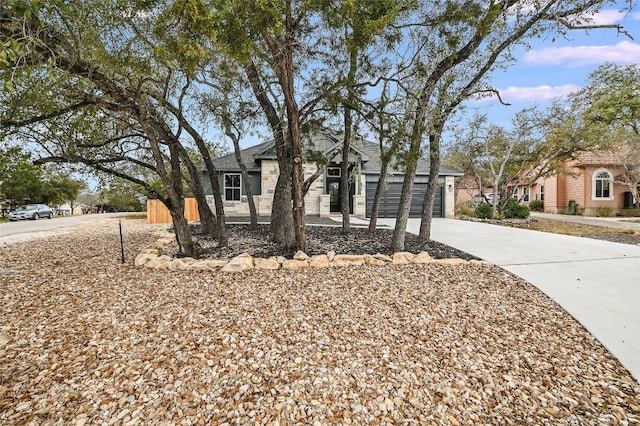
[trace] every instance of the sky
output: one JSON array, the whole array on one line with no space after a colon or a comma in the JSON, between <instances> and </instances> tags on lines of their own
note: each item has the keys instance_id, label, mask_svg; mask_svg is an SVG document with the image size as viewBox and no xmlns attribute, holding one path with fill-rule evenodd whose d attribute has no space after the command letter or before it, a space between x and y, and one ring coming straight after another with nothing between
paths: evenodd
<instances>
[{"instance_id":1,"label":"sky","mask_svg":"<svg viewBox=\"0 0 640 426\"><path fill-rule=\"evenodd\" d=\"M588 75L604 62L612 62L621 65L640 63L640 8L636 7L631 13L623 14L619 9L611 8L605 9L595 17L595 23L601 25L622 24L633 40L613 29L596 29L586 33L582 31L571 31L568 35L571 39L558 38L532 41L530 50L520 49L517 54L518 61L505 71L497 72L493 77L493 84L499 90L504 101L513 106L501 106L497 100L470 101L466 104L470 111L486 111L491 122L507 127L514 113L526 107L536 104L543 106L552 99L566 96L569 92L574 92L588 84Z\"/></svg>"},{"instance_id":2,"label":"sky","mask_svg":"<svg viewBox=\"0 0 640 426\"><path fill-rule=\"evenodd\" d=\"M496 98L487 98L480 100L470 100L466 102L462 122L472 117L475 112L486 113L489 118L489 122L509 128L511 120L515 113L527 107L538 105L542 107L553 99L562 97L587 85L589 74L606 62L611 62L621 65L640 63L640 5L630 12L621 13L626 1L619 1L619 8L607 7L594 17L594 24L603 25L621 24L633 39L623 34L618 34L617 29L595 29L588 32L581 30L568 31L567 38L560 37L530 40L531 49L520 48L516 53L517 61L505 70L494 73L492 79L494 87L498 89L503 100L512 105L508 106L501 105ZM270 137L266 128L253 135L242 138L241 147L245 148L262 142L264 137ZM445 143L452 142L453 133L447 131L444 135Z\"/></svg>"}]
</instances>

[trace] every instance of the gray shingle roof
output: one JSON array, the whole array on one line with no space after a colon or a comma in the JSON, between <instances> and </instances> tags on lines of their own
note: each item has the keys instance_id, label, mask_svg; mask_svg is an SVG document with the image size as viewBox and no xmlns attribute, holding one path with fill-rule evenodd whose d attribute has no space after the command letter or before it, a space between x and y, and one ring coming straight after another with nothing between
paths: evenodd
<instances>
[{"instance_id":1,"label":"gray shingle roof","mask_svg":"<svg viewBox=\"0 0 640 426\"><path fill-rule=\"evenodd\" d=\"M363 161L361 171L365 174L379 174L381 164L379 158L379 148L377 144L360 139L352 143L352 149ZM274 141L269 141L241 150L241 156L246 166L249 171L260 171L260 159L276 159ZM316 135L311 143L306 142L306 148L322 152L326 154L340 147L341 141L338 136L323 132ZM222 172L240 170L233 152L232 153L213 160L215 167ZM419 159L417 167L417 175L427 175L429 171L429 161L425 159ZM462 176L462 173L447 167L441 166L440 171L440 176ZM397 174L402 174L402 166L393 158L390 165L390 173ZM339 155L334 161L340 161Z\"/></svg>"}]
</instances>

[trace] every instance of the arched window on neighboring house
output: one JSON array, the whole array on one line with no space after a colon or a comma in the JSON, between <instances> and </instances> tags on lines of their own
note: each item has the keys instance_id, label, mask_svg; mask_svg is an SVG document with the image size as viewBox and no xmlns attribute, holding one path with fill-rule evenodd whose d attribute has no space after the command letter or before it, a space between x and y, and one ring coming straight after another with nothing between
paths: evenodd
<instances>
[{"instance_id":1,"label":"arched window on neighboring house","mask_svg":"<svg viewBox=\"0 0 640 426\"><path fill-rule=\"evenodd\" d=\"M612 188L613 182L613 178L611 174L608 170L604 169L599 169L594 172L592 179L592 200L613 200L613 193Z\"/></svg>"}]
</instances>

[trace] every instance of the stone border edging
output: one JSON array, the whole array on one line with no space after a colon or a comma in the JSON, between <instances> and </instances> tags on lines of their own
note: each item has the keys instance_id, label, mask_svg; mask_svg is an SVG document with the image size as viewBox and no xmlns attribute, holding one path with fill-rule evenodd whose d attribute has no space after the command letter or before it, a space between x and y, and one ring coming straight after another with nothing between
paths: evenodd
<instances>
[{"instance_id":1,"label":"stone border edging","mask_svg":"<svg viewBox=\"0 0 640 426\"><path fill-rule=\"evenodd\" d=\"M175 242L173 234L165 233L160 239L144 248L135 258L135 266L156 269L199 271L242 272L252 270L268 270L287 269L294 270L308 268L320 268L371 265L377 266L394 265L423 264L434 263L444 265L455 265L466 264L487 265L491 262L472 260L468 261L460 258L434 259L426 252L415 254L407 252L398 252L390 256L383 254L367 255L356 255L336 254L333 250L321 255L310 256L299 250L291 259L287 259L282 256L266 258L254 258L245 252L229 260L182 258L173 258L164 254L166 246Z\"/></svg>"}]
</instances>

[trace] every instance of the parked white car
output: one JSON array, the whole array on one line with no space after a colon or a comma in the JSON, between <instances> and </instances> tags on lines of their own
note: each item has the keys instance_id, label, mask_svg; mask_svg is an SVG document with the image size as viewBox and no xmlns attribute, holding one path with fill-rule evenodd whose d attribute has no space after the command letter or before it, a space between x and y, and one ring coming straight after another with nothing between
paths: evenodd
<instances>
[{"instance_id":1,"label":"parked white car","mask_svg":"<svg viewBox=\"0 0 640 426\"><path fill-rule=\"evenodd\" d=\"M15 210L9 213L8 217L10 221L24 220L27 219L36 220L41 218L45 218L52 219L54 214L52 209L47 206L43 204L28 204L22 206Z\"/></svg>"},{"instance_id":2,"label":"parked white car","mask_svg":"<svg viewBox=\"0 0 640 426\"><path fill-rule=\"evenodd\" d=\"M484 196L479 194L473 196L469 201L469 205L473 207L477 206L483 202L487 202L490 204L492 204L494 200L494 193L484 193Z\"/></svg>"}]
</instances>

